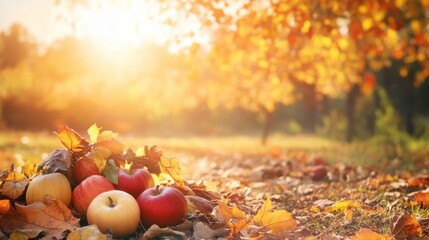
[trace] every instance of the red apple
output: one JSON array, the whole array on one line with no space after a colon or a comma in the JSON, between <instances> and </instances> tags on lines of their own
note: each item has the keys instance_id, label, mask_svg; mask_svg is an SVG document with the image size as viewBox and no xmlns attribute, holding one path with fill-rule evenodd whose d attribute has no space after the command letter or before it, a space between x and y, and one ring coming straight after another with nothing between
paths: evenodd
<instances>
[{"instance_id":1,"label":"red apple","mask_svg":"<svg viewBox=\"0 0 429 240\"><path fill-rule=\"evenodd\" d=\"M151 225L155 224L161 227L174 226L182 222L186 216L187 210L187 203L185 198L182 192L177 189L172 187L168 187L160 188L157 186L146 190L138 196L137 201L140 209L141 219L143 225L147 230Z\"/></svg>"},{"instance_id":2,"label":"red apple","mask_svg":"<svg viewBox=\"0 0 429 240\"><path fill-rule=\"evenodd\" d=\"M100 175L99 170L97 166L91 158L84 156L77 161L76 162L74 167L72 171L74 178L77 184L81 183L84 180L90 176L95 175Z\"/></svg>"},{"instance_id":3,"label":"red apple","mask_svg":"<svg viewBox=\"0 0 429 240\"><path fill-rule=\"evenodd\" d=\"M147 170L143 169L137 169L129 170L121 168L118 168L118 180L117 189L124 191L130 194L136 198L145 190L155 186L154 181L151 175Z\"/></svg>"},{"instance_id":4,"label":"red apple","mask_svg":"<svg viewBox=\"0 0 429 240\"><path fill-rule=\"evenodd\" d=\"M83 181L73 190L72 197L72 202L75 209L78 212L83 216L85 216L88 208L92 200L101 193L115 189L112 183L104 177L99 175L92 175Z\"/></svg>"}]
</instances>

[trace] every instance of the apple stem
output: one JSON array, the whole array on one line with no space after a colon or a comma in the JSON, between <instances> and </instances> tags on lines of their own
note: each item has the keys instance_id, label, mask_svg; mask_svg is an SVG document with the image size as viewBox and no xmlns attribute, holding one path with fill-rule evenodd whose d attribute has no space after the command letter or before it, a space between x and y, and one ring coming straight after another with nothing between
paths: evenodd
<instances>
[{"instance_id":1,"label":"apple stem","mask_svg":"<svg viewBox=\"0 0 429 240\"><path fill-rule=\"evenodd\" d=\"M108 197L110 203L109 207L113 208L114 206L115 208L115 205L112 198L109 196Z\"/></svg>"},{"instance_id":2,"label":"apple stem","mask_svg":"<svg viewBox=\"0 0 429 240\"><path fill-rule=\"evenodd\" d=\"M160 186L158 185L156 185L156 192L158 196L160 193Z\"/></svg>"}]
</instances>

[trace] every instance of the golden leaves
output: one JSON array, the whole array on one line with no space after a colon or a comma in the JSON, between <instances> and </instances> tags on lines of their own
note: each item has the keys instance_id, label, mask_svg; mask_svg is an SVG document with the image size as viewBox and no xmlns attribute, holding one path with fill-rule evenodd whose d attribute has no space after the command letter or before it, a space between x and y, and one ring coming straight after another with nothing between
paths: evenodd
<instances>
[{"instance_id":1,"label":"golden leaves","mask_svg":"<svg viewBox=\"0 0 429 240\"><path fill-rule=\"evenodd\" d=\"M296 222L293 218L292 214L284 210L280 210L272 211L272 204L271 199L267 198L262 207L253 218L254 223L259 226L263 226L273 230L274 233L286 230L294 230L297 226Z\"/></svg>"},{"instance_id":2,"label":"golden leaves","mask_svg":"<svg viewBox=\"0 0 429 240\"><path fill-rule=\"evenodd\" d=\"M277 210L273 211L272 201L268 198L267 198L262 206L253 218L247 216L245 212L244 212L235 205L231 207L228 206L226 199L222 199L219 205L220 219L227 224L230 228L230 236L236 236L240 232L245 230L253 225L267 229L271 231L276 234L283 233L281 232L295 230L297 226L296 220L293 218L292 214L284 210Z\"/></svg>"},{"instance_id":3,"label":"golden leaves","mask_svg":"<svg viewBox=\"0 0 429 240\"><path fill-rule=\"evenodd\" d=\"M161 172L162 173L168 174L174 181L176 186L180 188L185 186L184 180L182 175L181 174L180 164L179 163L177 159L173 157L166 157L162 156L160 161L159 164Z\"/></svg>"},{"instance_id":4,"label":"golden leaves","mask_svg":"<svg viewBox=\"0 0 429 240\"><path fill-rule=\"evenodd\" d=\"M76 153L86 152L89 148L89 143L75 131L67 126L68 125L59 125L57 131L59 132L54 132L57 136L63 145L69 150Z\"/></svg>"}]
</instances>

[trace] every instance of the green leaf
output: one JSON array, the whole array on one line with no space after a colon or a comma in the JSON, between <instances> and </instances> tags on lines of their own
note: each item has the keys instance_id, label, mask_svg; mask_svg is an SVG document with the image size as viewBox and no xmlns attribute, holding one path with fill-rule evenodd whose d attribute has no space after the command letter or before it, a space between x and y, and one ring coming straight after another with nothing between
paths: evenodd
<instances>
[{"instance_id":1,"label":"green leaf","mask_svg":"<svg viewBox=\"0 0 429 240\"><path fill-rule=\"evenodd\" d=\"M116 185L118 184L118 172L117 167L113 159L109 159L103 171L104 176L112 183Z\"/></svg>"}]
</instances>

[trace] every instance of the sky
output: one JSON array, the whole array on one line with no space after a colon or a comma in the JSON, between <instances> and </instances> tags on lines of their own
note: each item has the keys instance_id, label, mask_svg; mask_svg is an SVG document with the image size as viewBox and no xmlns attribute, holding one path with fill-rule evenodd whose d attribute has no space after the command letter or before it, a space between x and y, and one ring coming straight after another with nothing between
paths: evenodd
<instances>
[{"instance_id":1,"label":"sky","mask_svg":"<svg viewBox=\"0 0 429 240\"><path fill-rule=\"evenodd\" d=\"M33 37L40 43L44 45L47 45L51 43L56 39L64 37L66 35L71 33L71 27L64 22L57 19L61 9L54 6L54 0L0 0L0 31L5 31L14 23L19 23L25 26Z\"/></svg>"}]
</instances>

